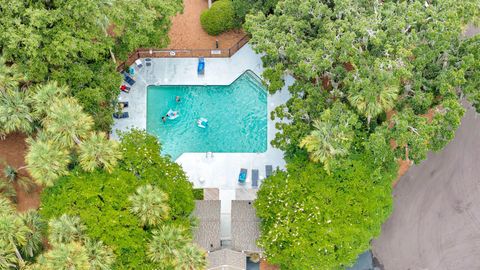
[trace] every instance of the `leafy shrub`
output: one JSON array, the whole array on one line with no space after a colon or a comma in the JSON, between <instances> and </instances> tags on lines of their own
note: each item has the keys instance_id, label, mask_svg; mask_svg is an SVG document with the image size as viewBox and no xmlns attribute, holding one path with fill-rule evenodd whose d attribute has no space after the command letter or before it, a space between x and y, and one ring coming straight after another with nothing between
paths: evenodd
<instances>
[{"instance_id":1,"label":"leafy shrub","mask_svg":"<svg viewBox=\"0 0 480 270\"><path fill-rule=\"evenodd\" d=\"M232 29L236 26L235 23L235 15L233 7L231 0L220 0L213 3L210 9L206 10L202 13L200 18L202 27L208 34L213 35L218 35L224 32Z\"/></svg>"},{"instance_id":2,"label":"leafy shrub","mask_svg":"<svg viewBox=\"0 0 480 270\"><path fill-rule=\"evenodd\" d=\"M432 107L433 100L434 98L433 94L429 92L425 92L417 91L413 97L410 100L412 108L416 114L422 114L427 113L428 109Z\"/></svg>"},{"instance_id":3,"label":"leafy shrub","mask_svg":"<svg viewBox=\"0 0 480 270\"><path fill-rule=\"evenodd\" d=\"M265 254L271 263L279 264L282 269L342 269L346 266L352 265L358 255L370 247L370 240L380 234L382 224L388 217L392 209L391 182L395 175L395 167L390 167L387 171L372 165L372 157L368 155L355 155L338 167L332 174L328 174L322 167L317 164L294 161L288 164L286 172L280 171L265 180L257 194L255 205L258 217L262 220L261 228L262 232L258 244L265 249Z\"/></svg>"},{"instance_id":4,"label":"leafy shrub","mask_svg":"<svg viewBox=\"0 0 480 270\"><path fill-rule=\"evenodd\" d=\"M204 198L204 190L200 188L195 188L197 189L193 189L193 192L195 200L203 200Z\"/></svg>"},{"instance_id":5,"label":"leafy shrub","mask_svg":"<svg viewBox=\"0 0 480 270\"><path fill-rule=\"evenodd\" d=\"M271 14L277 3L279 0L232 0L234 10L236 19L239 24L243 23L247 14L251 12L256 12L260 11L266 14Z\"/></svg>"}]
</instances>

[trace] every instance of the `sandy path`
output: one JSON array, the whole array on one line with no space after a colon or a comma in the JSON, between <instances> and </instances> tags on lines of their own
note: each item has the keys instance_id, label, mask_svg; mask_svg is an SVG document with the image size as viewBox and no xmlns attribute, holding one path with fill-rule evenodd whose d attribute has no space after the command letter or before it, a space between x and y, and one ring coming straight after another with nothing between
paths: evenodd
<instances>
[{"instance_id":1,"label":"sandy path","mask_svg":"<svg viewBox=\"0 0 480 270\"><path fill-rule=\"evenodd\" d=\"M219 48L229 48L244 36L244 32L240 30L229 31L218 36L210 36L202 29L200 22L200 15L202 11L208 8L208 0L184 0L184 10L183 14L179 14L172 19L172 26L169 33L170 43L168 48L173 49L212 49L216 46L215 42L217 38L219 42Z\"/></svg>"},{"instance_id":2,"label":"sandy path","mask_svg":"<svg viewBox=\"0 0 480 270\"><path fill-rule=\"evenodd\" d=\"M480 139L480 117L470 108L464 117L453 141L440 153L430 154L427 160L418 165L413 166L402 178L394 190L394 211L391 217L383 226L381 236L373 242L373 250L374 254L387 270L439 270L448 269L461 270L480 269L480 211Z\"/></svg>"},{"instance_id":3,"label":"sandy path","mask_svg":"<svg viewBox=\"0 0 480 270\"><path fill-rule=\"evenodd\" d=\"M27 150L27 147L25 143L25 135L18 133L14 133L8 135L4 140L0 140L0 159L1 159L11 166L17 168L21 167L25 165L24 156ZM40 187L36 187L31 193L27 193L23 190L21 188L15 187L17 194L17 207L18 211L24 211L28 209L35 209L39 207L40 203L40 195L41 191ZM19 177L29 177L29 176L24 169L19 172ZM0 169L3 178L3 166L4 165L0 164Z\"/></svg>"}]
</instances>

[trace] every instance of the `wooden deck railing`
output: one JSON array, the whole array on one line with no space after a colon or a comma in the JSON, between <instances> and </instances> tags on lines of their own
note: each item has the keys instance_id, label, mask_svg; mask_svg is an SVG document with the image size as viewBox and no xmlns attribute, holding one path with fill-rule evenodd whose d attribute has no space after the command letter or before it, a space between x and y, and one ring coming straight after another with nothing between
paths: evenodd
<instances>
[{"instance_id":1,"label":"wooden deck railing","mask_svg":"<svg viewBox=\"0 0 480 270\"><path fill-rule=\"evenodd\" d=\"M250 39L248 35L245 35L235 44L231 47L227 49L166 49L144 48L137 49L137 50L130 54L126 61L120 63L117 67L117 71L125 70L129 66L133 64L137 59L144 58L179 58L202 57L207 57L224 58L228 58L232 56L246 44Z\"/></svg>"}]
</instances>

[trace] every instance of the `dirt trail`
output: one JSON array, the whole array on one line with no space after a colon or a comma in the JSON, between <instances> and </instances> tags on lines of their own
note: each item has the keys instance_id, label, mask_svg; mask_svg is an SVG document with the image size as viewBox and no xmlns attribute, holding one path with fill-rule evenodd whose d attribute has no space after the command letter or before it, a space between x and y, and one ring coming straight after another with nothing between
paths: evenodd
<instances>
[{"instance_id":1,"label":"dirt trail","mask_svg":"<svg viewBox=\"0 0 480 270\"><path fill-rule=\"evenodd\" d=\"M455 139L440 153L429 154L428 159L419 165L414 165L401 179L394 191L394 211L391 217L383 226L382 232L379 238L373 241L373 250L374 254L387 270L437 270L450 269L461 270L480 269L480 211L480 154L480 118L470 106L463 119L460 127L457 131Z\"/></svg>"},{"instance_id":2,"label":"dirt trail","mask_svg":"<svg viewBox=\"0 0 480 270\"><path fill-rule=\"evenodd\" d=\"M208 0L184 0L184 10L183 14L179 14L172 19L172 26L169 33L170 43L168 48L173 49L212 49L216 48L216 41L218 38L219 48L229 48L237 42L244 36L244 32L241 30L235 30L224 33L218 36L211 36L206 33L201 26L200 21L200 15L202 11L208 8Z\"/></svg>"},{"instance_id":3,"label":"dirt trail","mask_svg":"<svg viewBox=\"0 0 480 270\"><path fill-rule=\"evenodd\" d=\"M14 133L7 136L4 140L0 140L0 159L7 162L7 164L16 168L19 168L25 165L24 156L26 152L27 147L25 143L26 136L20 133ZM24 211L28 209L37 209L40 204L40 195L41 191L40 187L36 186L30 193L27 193L20 188L15 186L17 193L17 211ZM22 169L19 173L19 177L28 177L30 176ZM0 170L3 178L3 164L0 164Z\"/></svg>"}]
</instances>

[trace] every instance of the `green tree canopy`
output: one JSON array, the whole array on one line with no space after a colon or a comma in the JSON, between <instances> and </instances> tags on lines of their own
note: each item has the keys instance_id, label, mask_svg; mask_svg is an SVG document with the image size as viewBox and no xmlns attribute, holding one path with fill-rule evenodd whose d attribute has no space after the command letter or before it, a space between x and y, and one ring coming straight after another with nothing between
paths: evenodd
<instances>
[{"instance_id":1,"label":"green tree canopy","mask_svg":"<svg viewBox=\"0 0 480 270\"><path fill-rule=\"evenodd\" d=\"M287 151L287 157L303 152L298 150L298 145L315 128L311 119L317 119L321 113L340 101L354 108L364 124L360 129L368 130L366 137L374 133L377 126L388 126L385 114L394 109L408 126L414 126L424 120L419 118L431 108L437 108L447 100L451 108L459 108L459 96L463 93L475 104L479 96L478 91L478 37L467 39L461 35L467 22L478 19L480 13L477 0L459 1L450 0L430 2L420 1L375 1L371 2L350 0L334 1L303 1L283 0L278 3L273 14L267 17L262 13L247 16L245 27L252 35L251 41L255 50L264 54L263 59L265 67L264 77L271 93L284 86L283 75L290 74L297 80L289 89L293 97L283 106L274 111L274 117L290 120L278 125L281 131L272 142L275 146ZM434 143L414 143L432 139L432 133L427 132L422 139L412 137L410 153L419 162L429 150L439 150ZM385 135L400 142L410 134L412 129L387 130ZM442 114L453 114L442 118L449 119L463 116L461 110L443 110ZM429 129L438 130L441 123L433 120ZM455 130L459 122L450 120L449 129ZM403 158L404 154L400 151L395 151L396 158Z\"/></svg>"},{"instance_id":2,"label":"green tree canopy","mask_svg":"<svg viewBox=\"0 0 480 270\"><path fill-rule=\"evenodd\" d=\"M44 224L41 220L37 212L31 210L22 214L17 213L12 203L1 195L0 197L0 267L3 269L12 269L25 266L26 259L31 259L38 254L41 249L42 234L44 228Z\"/></svg>"},{"instance_id":3,"label":"green tree canopy","mask_svg":"<svg viewBox=\"0 0 480 270\"><path fill-rule=\"evenodd\" d=\"M258 243L265 249L267 260L287 269L335 269L352 265L359 254L363 252L369 248L369 241L380 234L382 224L391 212L391 181L395 176L395 167L389 172L377 168L370 164L371 157L354 155L329 174L324 169L313 163L295 162L289 164L286 172L280 171L264 181L255 202L257 214L262 220L261 226L262 232Z\"/></svg>"},{"instance_id":4,"label":"green tree canopy","mask_svg":"<svg viewBox=\"0 0 480 270\"><path fill-rule=\"evenodd\" d=\"M102 171L85 172L79 169L74 170L67 176L60 178L53 187L47 188L42 195L42 206L41 213L43 217L50 218L59 217L63 214L78 216L86 226L85 235L91 238L100 240L106 245L111 247L117 258L114 265L114 269L155 269L158 265L150 261L146 255L148 240L154 227L142 227L140 219L130 211L132 205L128 198L134 195L137 189L142 186L149 185L168 195L168 200L164 202L170 210L168 218L163 219L160 224L170 224L177 227L189 228L191 224L190 215L194 207L192 186L179 165L160 155L160 145L154 136L148 134L144 131L135 130L130 133L124 134L121 146L123 159L115 169L110 173ZM142 164L142 170L130 170L132 165L136 169L140 168L135 164Z\"/></svg>"},{"instance_id":5,"label":"green tree canopy","mask_svg":"<svg viewBox=\"0 0 480 270\"><path fill-rule=\"evenodd\" d=\"M194 269L199 270L206 269L207 262L205 258L206 252L202 250L194 244L192 243L192 239L188 232L183 229L169 225L163 225L152 232L152 237L149 242L147 254L151 261L162 264L165 269L172 269L187 270Z\"/></svg>"},{"instance_id":6,"label":"green tree canopy","mask_svg":"<svg viewBox=\"0 0 480 270\"><path fill-rule=\"evenodd\" d=\"M314 120L313 125L315 129L300 142L300 147L306 148L309 153L311 160L315 162L322 162L327 172L330 172L331 162L336 158L345 156L349 154L351 145L354 139L355 132L354 131L358 121L358 116L351 112L342 103L337 103L330 109L328 109L323 112L319 119Z\"/></svg>"},{"instance_id":7,"label":"green tree canopy","mask_svg":"<svg viewBox=\"0 0 480 270\"><path fill-rule=\"evenodd\" d=\"M243 23L247 14L251 12L256 12L260 11L264 13L264 14L268 14L272 13L274 8L278 1L279 0L232 0L233 6L235 13L236 18L239 24Z\"/></svg>"},{"instance_id":8,"label":"green tree canopy","mask_svg":"<svg viewBox=\"0 0 480 270\"><path fill-rule=\"evenodd\" d=\"M129 200L131 203L130 211L140 219L142 226L153 226L158 225L162 221L168 218L170 210L168 204L168 195L162 191L157 188L150 185L145 185L137 188L134 194L129 197Z\"/></svg>"},{"instance_id":9,"label":"green tree canopy","mask_svg":"<svg viewBox=\"0 0 480 270\"><path fill-rule=\"evenodd\" d=\"M42 121L45 134L54 140L57 145L64 148L71 148L76 144L80 144L81 140L87 138L91 131L93 125L93 121L92 117L84 113L82 107L75 98L66 98L54 100L47 112L46 117Z\"/></svg>"},{"instance_id":10,"label":"green tree canopy","mask_svg":"<svg viewBox=\"0 0 480 270\"><path fill-rule=\"evenodd\" d=\"M90 270L90 265L85 247L81 243L75 242L71 242L67 243L60 243L58 244L48 251L40 256L37 263L33 269L44 270L54 269L63 270L75 269L82 270Z\"/></svg>"},{"instance_id":11,"label":"green tree canopy","mask_svg":"<svg viewBox=\"0 0 480 270\"><path fill-rule=\"evenodd\" d=\"M112 123L113 101L117 94L121 78L115 70L114 58L125 59L127 54L140 47L165 47L168 43L168 30L170 26L170 17L182 10L182 0L148 0L136 1L133 5L130 0L114 0L104 1L90 0L78 1L74 0L58 1L15 1L1 0L0 7L2 14L0 21L0 49L6 61L17 65L18 71L26 76L29 81L37 83L44 82L50 79L69 86L73 95L77 97L87 112L95 118L95 128L107 131Z\"/></svg>"},{"instance_id":12,"label":"green tree canopy","mask_svg":"<svg viewBox=\"0 0 480 270\"><path fill-rule=\"evenodd\" d=\"M36 138L28 138L29 149L26 156L27 168L35 180L42 185L52 185L57 178L68 173L67 165L73 160L78 160L82 168L87 171L92 171L98 168L102 168L109 172L112 171L121 155L118 142L108 139L103 132L93 132L93 118L84 112L82 107L74 97L66 97L69 90L64 86L60 86L55 82L50 82L44 85L39 85L25 97L24 92L18 91L6 92L6 95L15 94L20 95L20 100L26 108L24 119L31 119L24 124L31 129L40 121L43 129L36 133ZM12 130L0 130L0 134L4 132L22 131L21 127L11 125ZM2 111L0 108L0 121L2 121ZM9 120L10 124L17 123Z\"/></svg>"},{"instance_id":13,"label":"green tree canopy","mask_svg":"<svg viewBox=\"0 0 480 270\"><path fill-rule=\"evenodd\" d=\"M116 167L118 159L122 158L118 142L107 138L106 134L99 132L95 132L90 134L88 138L81 142L78 148L79 156L79 161L82 168L87 171L92 171L102 166L107 172L111 172Z\"/></svg>"},{"instance_id":14,"label":"green tree canopy","mask_svg":"<svg viewBox=\"0 0 480 270\"><path fill-rule=\"evenodd\" d=\"M28 151L25 158L27 165L27 169L31 176L41 185L51 186L58 177L68 174L68 170L67 166L70 162L70 158L69 151L58 146L56 142L46 137L48 136L40 132L36 139L30 138L27 139Z\"/></svg>"},{"instance_id":15,"label":"green tree canopy","mask_svg":"<svg viewBox=\"0 0 480 270\"><path fill-rule=\"evenodd\" d=\"M28 102L25 97L25 93L20 92L16 91L10 92L0 92L0 134L1 136L17 131L29 134L33 131L33 126L34 120L31 114L30 104Z\"/></svg>"},{"instance_id":16,"label":"green tree canopy","mask_svg":"<svg viewBox=\"0 0 480 270\"><path fill-rule=\"evenodd\" d=\"M394 177L397 159L410 159L417 163L426 158L428 151L441 149L451 140L464 112L460 99L465 95L478 109L480 101L478 64L479 54L478 37L465 38L461 35L468 22L479 22L480 11L477 0L407 1L305 0L280 0L270 16L260 12L248 15L244 26L252 36L251 43L256 51L263 54L264 71L263 76L270 92L274 93L284 86L284 76L291 75L296 81L289 88L291 98L273 111L272 118L283 120L276 125L280 130L271 144L285 151L289 163L287 172L280 172L265 181L258 193L257 212L262 219L262 235L259 243L264 247L268 260L290 269L338 269L351 265L357 256L369 247L369 241L379 233L381 224L388 216L391 206L390 182ZM348 119L349 113L331 114L340 103L358 119L358 124L349 126L341 117ZM308 162L307 153L313 161L322 162L325 169L334 161L330 175L320 166ZM328 114L337 115L329 120L322 119Z\"/></svg>"}]
</instances>

